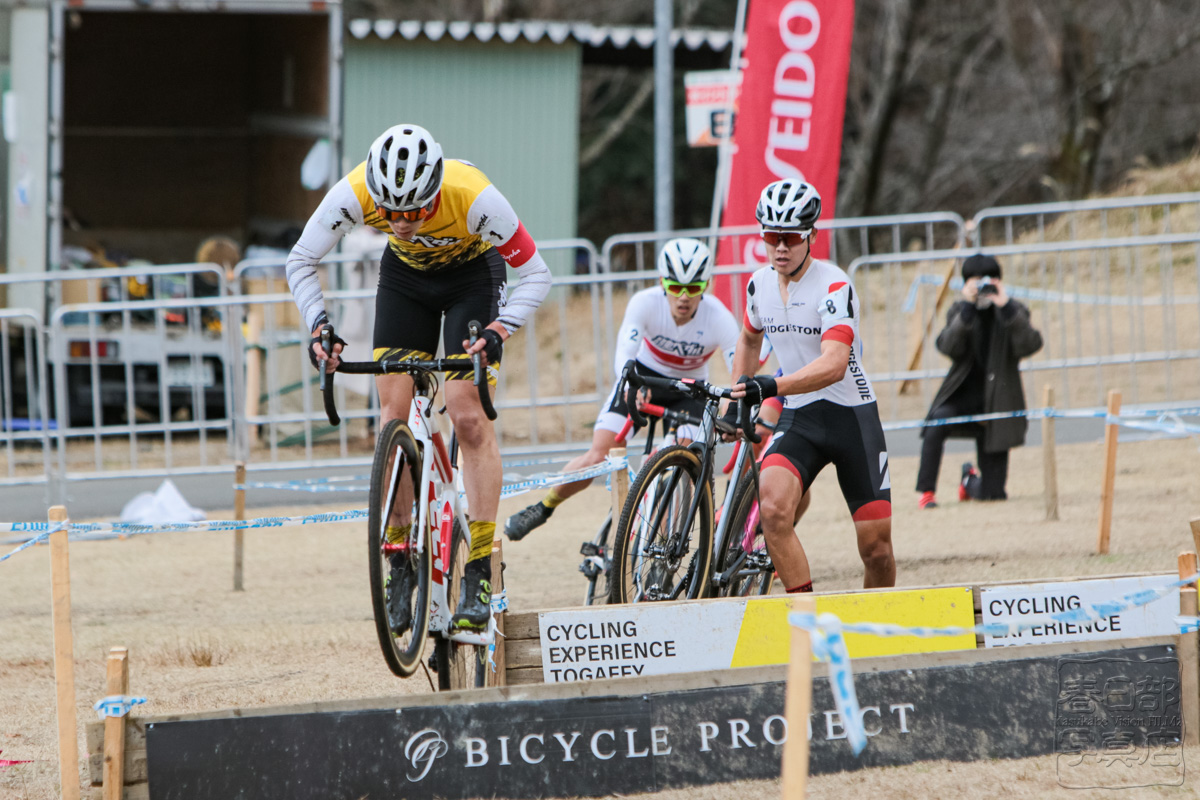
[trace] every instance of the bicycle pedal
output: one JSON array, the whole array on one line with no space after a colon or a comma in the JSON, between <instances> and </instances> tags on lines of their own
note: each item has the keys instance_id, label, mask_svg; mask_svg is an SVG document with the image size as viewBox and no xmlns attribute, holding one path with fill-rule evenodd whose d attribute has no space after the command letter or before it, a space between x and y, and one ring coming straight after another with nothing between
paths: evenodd
<instances>
[{"instance_id":1,"label":"bicycle pedal","mask_svg":"<svg viewBox=\"0 0 1200 800\"><path fill-rule=\"evenodd\" d=\"M584 574L584 576L590 580L597 578L601 574L601 570L595 563L590 560L586 560L579 565L579 571Z\"/></svg>"},{"instance_id":2,"label":"bicycle pedal","mask_svg":"<svg viewBox=\"0 0 1200 800\"><path fill-rule=\"evenodd\" d=\"M580 554L590 557L605 557L606 553L605 548L592 542L584 542L581 547Z\"/></svg>"}]
</instances>

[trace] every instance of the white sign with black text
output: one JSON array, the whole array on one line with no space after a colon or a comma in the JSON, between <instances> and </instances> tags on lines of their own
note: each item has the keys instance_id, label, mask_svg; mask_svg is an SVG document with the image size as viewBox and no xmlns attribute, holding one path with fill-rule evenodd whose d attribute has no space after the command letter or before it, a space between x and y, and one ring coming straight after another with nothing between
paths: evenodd
<instances>
[{"instance_id":1,"label":"white sign with black text","mask_svg":"<svg viewBox=\"0 0 1200 800\"><path fill-rule=\"evenodd\" d=\"M668 674L729 668L745 610L744 601L713 604L661 604L653 603L592 608L582 611L540 612L539 620L544 682L549 683L633 676Z\"/></svg>"},{"instance_id":2,"label":"white sign with black text","mask_svg":"<svg viewBox=\"0 0 1200 800\"><path fill-rule=\"evenodd\" d=\"M1002 637L984 636L985 647L999 647L1032 644L1136 638L1179 634L1174 620L1179 612L1179 593L1178 589L1147 605L1128 609L1087 623L1067 623L1053 619L1054 615L1084 606L1111 603L1139 591L1164 587L1176 581L1175 575L1099 579L1065 582L1006 586L982 589L980 593L983 624L1020 622L1034 624L1016 635Z\"/></svg>"}]
</instances>

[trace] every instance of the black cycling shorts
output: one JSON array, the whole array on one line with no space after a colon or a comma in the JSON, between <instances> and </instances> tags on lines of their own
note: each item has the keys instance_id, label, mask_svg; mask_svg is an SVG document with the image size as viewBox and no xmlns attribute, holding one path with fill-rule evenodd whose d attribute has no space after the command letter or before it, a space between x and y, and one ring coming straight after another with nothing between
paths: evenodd
<instances>
[{"instance_id":1,"label":"black cycling shorts","mask_svg":"<svg viewBox=\"0 0 1200 800\"><path fill-rule=\"evenodd\" d=\"M783 411L762 462L762 467L780 466L790 470L799 480L806 491L826 464L834 464L843 496L855 521L887 518L891 516L890 474L888 469L886 443L876 403L847 407L825 400L820 400L802 407Z\"/></svg>"},{"instance_id":2,"label":"black cycling shorts","mask_svg":"<svg viewBox=\"0 0 1200 800\"><path fill-rule=\"evenodd\" d=\"M628 414L625 392L617 392L621 383L619 377L604 404L595 424L595 428L618 433L622 430ZM697 418L702 417L705 404L702 400L686 395L655 389L651 391L650 403L662 406L669 410L687 413ZM694 441L700 437L700 426L680 425L677 431L677 437ZM640 375L659 378L671 378L638 362L637 370Z\"/></svg>"},{"instance_id":3,"label":"black cycling shorts","mask_svg":"<svg viewBox=\"0 0 1200 800\"><path fill-rule=\"evenodd\" d=\"M376 302L373 344L375 361L385 358L433 359L441 339L446 358L461 357L467 365L463 371L447 373L446 380L472 380L473 374L462 343L468 338L468 323L474 319L484 327L497 318L505 295L505 263L494 247L461 264L432 271L417 270L401 261L388 247L382 258ZM489 383L495 385L499 364L489 364Z\"/></svg>"}]
</instances>

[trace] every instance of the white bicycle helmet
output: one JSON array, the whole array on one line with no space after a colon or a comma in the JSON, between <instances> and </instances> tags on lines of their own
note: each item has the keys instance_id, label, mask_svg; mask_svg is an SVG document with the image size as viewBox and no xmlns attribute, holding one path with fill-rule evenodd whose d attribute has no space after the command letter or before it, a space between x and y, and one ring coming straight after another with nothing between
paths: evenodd
<instances>
[{"instance_id":1,"label":"white bicycle helmet","mask_svg":"<svg viewBox=\"0 0 1200 800\"><path fill-rule=\"evenodd\" d=\"M395 211L411 211L429 205L441 188L443 176L443 151L426 129L416 125L402 124L390 128L377 138L370 148L366 164L366 185L369 193L377 205Z\"/></svg>"},{"instance_id":2,"label":"white bicycle helmet","mask_svg":"<svg viewBox=\"0 0 1200 800\"><path fill-rule=\"evenodd\" d=\"M821 214L821 199L815 187L805 182L792 179L785 179L770 183L763 189L755 211L756 220L765 228L780 230L794 230L804 233L811 232Z\"/></svg>"},{"instance_id":3,"label":"white bicycle helmet","mask_svg":"<svg viewBox=\"0 0 1200 800\"><path fill-rule=\"evenodd\" d=\"M689 238L678 238L667 241L657 258L657 270L662 278L685 284L707 282L712 274L713 262L709 248L701 241Z\"/></svg>"}]
</instances>

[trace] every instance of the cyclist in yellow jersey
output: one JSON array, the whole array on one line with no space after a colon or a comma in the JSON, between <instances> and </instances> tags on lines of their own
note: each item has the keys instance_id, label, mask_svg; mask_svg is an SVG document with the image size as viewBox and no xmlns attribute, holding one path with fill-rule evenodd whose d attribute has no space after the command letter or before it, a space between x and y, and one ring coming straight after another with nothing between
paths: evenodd
<instances>
[{"instance_id":1,"label":"cyclist in yellow jersey","mask_svg":"<svg viewBox=\"0 0 1200 800\"><path fill-rule=\"evenodd\" d=\"M326 356L319 343L321 330L333 327L326 313L316 266L356 224L366 224L389 234L389 242L382 258L374 330L374 358L432 358L441 339L446 358L462 358L464 371L446 373L445 400L465 460L464 482L471 514L471 548L459 604L451 623L453 629L486 630L490 611L490 557L501 483L501 462L493 425L484 414L473 386L469 356L484 351L489 365L489 381L494 388L505 340L526 322L550 290L550 271L509 203L480 170L468 162L444 158L441 147L423 127L404 123L388 129L372 144L367 159L331 188L308 222L287 260L288 283L313 337L308 350L313 361ZM387 374L376 378L381 405L381 425L406 416L414 393L411 376ZM399 634L411 625L407 603L388 604L391 627ZM406 541L412 522L395 514L386 527L389 542ZM466 341L467 322L473 318L488 324L474 347ZM408 582L414 576L399 558L388 580ZM344 343L335 337L327 369L335 368ZM506 262L520 280L511 291L507 288ZM411 593L403 589L395 595L406 598Z\"/></svg>"}]
</instances>

